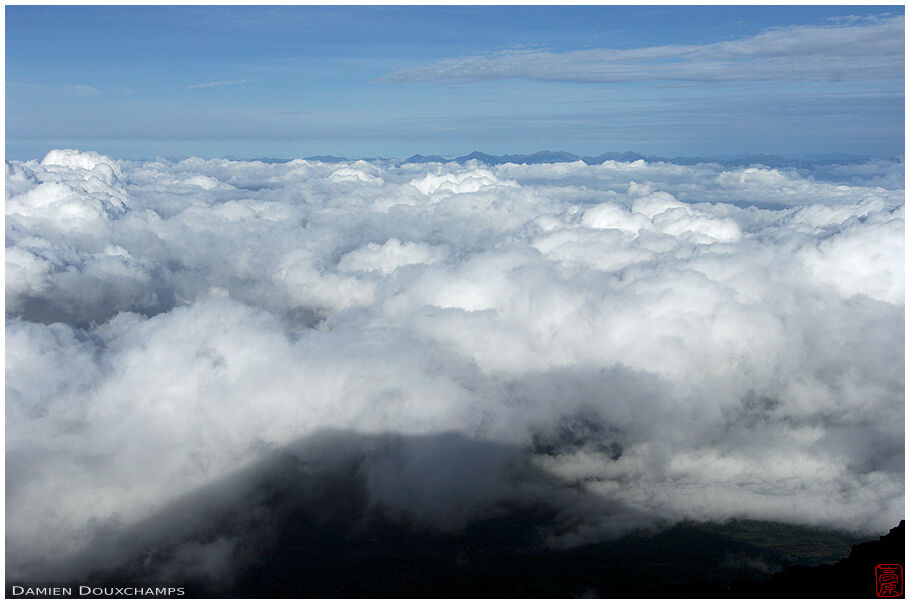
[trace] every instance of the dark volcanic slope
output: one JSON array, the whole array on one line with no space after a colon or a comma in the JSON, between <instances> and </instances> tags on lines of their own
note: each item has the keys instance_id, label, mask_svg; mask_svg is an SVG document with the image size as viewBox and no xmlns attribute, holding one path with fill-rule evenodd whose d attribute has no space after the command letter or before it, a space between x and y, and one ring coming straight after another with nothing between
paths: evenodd
<instances>
[{"instance_id":1,"label":"dark volcanic slope","mask_svg":"<svg viewBox=\"0 0 910 604\"><path fill-rule=\"evenodd\" d=\"M356 537L346 536L341 526L316 528L305 522L290 530L262 563L241 576L232 595L278 597L291 595L311 597L626 597L813 596L844 593L869 595L873 568L864 561L850 562L852 571L820 592L811 590L794 568L810 573L838 572L842 564L822 567L791 567L764 583L770 572L794 561L809 563L844 555L847 537L834 533L774 523L741 521L724 524L683 523L655 535L638 535L611 542L558 551L543 548L535 537L535 528L553 520L545 510L516 510L506 518L473 523L464 533L447 536L413 532L392 525L376 526ZM871 558L903 562L901 540L901 556L876 552ZM876 543L853 547L858 552Z\"/></svg>"},{"instance_id":2,"label":"dark volcanic slope","mask_svg":"<svg viewBox=\"0 0 910 604\"><path fill-rule=\"evenodd\" d=\"M815 597L858 598L874 596L876 586L875 567L880 564L900 564L904 569L905 543L904 520L877 541L862 543L854 546L848 557L834 564L811 567L802 565L789 567L773 576L764 584L746 583L734 584L730 590L733 595L747 594L765 597Z\"/></svg>"}]
</instances>

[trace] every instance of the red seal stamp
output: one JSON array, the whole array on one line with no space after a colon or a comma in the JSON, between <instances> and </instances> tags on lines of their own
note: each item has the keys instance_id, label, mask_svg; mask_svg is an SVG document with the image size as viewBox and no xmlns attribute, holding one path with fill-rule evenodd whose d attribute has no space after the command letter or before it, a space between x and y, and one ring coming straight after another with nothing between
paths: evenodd
<instances>
[{"instance_id":1,"label":"red seal stamp","mask_svg":"<svg viewBox=\"0 0 910 604\"><path fill-rule=\"evenodd\" d=\"M899 597L903 595L903 570L901 565L896 563L880 564L875 566L876 589L876 597Z\"/></svg>"}]
</instances>

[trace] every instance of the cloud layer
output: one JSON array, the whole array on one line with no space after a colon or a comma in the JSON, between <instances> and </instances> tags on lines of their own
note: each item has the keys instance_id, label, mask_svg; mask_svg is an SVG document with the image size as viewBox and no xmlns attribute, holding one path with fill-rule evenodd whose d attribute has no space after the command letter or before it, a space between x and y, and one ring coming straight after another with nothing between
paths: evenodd
<instances>
[{"instance_id":1,"label":"cloud layer","mask_svg":"<svg viewBox=\"0 0 910 604\"><path fill-rule=\"evenodd\" d=\"M627 49L595 49L558 53L540 50L516 50L491 55L444 59L428 65L394 72L384 79L393 82L437 80L470 81L513 78L544 81L607 82L674 81L708 83L747 81L784 81L829 82L884 79L902 82L904 70L904 17L898 16L845 25L801 26L773 29L749 38L698 45L672 45Z\"/></svg>"},{"instance_id":2,"label":"cloud layer","mask_svg":"<svg viewBox=\"0 0 910 604\"><path fill-rule=\"evenodd\" d=\"M293 161L277 164L215 160L130 162L64 149L37 161L6 163L7 445L7 575L47 578L56 561L79 554L101 535L142 522L172 503L300 440L328 429L416 437L453 433L516 450L556 481L532 489L571 517L548 536L555 547L603 538L650 521L742 517L809 523L869 532L886 530L902 517L904 502L904 198L901 163L875 162L813 175L793 169L628 162L485 166L481 164ZM468 446L382 448L364 473L370 505L448 531L524 488L495 469L507 462L491 453L487 469ZM214 537L205 551L214 556L228 545ZM580 505L566 493L580 491L594 498Z\"/></svg>"}]
</instances>

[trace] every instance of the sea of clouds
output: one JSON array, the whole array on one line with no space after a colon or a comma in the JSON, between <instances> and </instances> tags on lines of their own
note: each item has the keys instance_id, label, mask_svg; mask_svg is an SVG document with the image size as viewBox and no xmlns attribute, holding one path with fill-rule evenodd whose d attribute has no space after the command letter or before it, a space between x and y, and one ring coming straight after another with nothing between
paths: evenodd
<instances>
[{"instance_id":1,"label":"sea of clouds","mask_svg":"<svg viewBox=\"0 0 910 604\"><path fill-rule=\"evenodd\" d=\"M55 579L117 563L100 557L80 566L70 563L106 535L136 527L154 535L156 513L217 483L241 497L255 463L288 449L312 464L334 446L352 452L371 507L436 530L456 530L475 517L495 515L504 501L542 501L563 511L547 537L553 547L571 546L660 522L746 518L806 523L874 534L885 531L904 517L904 161L874 161L818 171L637 162L517 164L286 161L273 163L220 160L120 161L91 152L56 150L42 160L6 163L6 554L8 578ZM237 537L225 531L194 537L173 550L174 563L218 575L237 549Z\"/></svg>"}]
</instances>

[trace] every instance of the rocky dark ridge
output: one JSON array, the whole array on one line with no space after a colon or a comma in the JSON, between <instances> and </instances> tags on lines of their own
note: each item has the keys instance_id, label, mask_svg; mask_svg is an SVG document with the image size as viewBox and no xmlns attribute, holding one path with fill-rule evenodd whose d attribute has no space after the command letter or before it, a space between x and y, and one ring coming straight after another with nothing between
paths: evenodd
<instances>
[{"instance_id":1,"label":"rocky dark ridge","mask_svg":"<svg viewBox=\"0 0 910 604\"><path fill-rule=\"evenodd\" d=\"M861 543L852 547L849 556L834 564L815 566L794 565L786 568L763 583L747 582L735 582L727 592L731 595L752 595L761 597L862 598L874 597L876 593L876 582L875 567L880 564L899 564L904 569L905 553L905 542L904 519L898 525L877 541Z\"/></svg>"}]
</instances>

